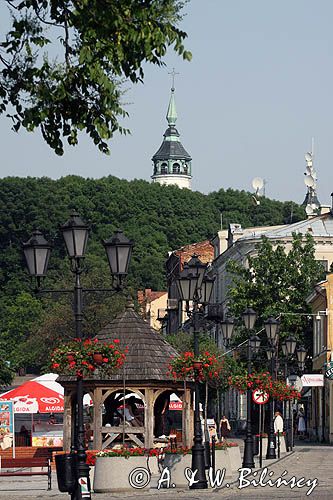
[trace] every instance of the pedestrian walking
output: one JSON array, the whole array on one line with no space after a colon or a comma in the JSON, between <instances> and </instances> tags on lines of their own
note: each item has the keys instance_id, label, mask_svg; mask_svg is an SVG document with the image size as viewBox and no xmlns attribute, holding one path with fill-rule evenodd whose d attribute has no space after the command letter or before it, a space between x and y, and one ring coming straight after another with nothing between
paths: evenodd
<instances>
[{"instance_id":1,"label":"pedestrian walking","mask_svg":"<svg viewBox=\"0 0 333 500\"><path fill-rule=\"evenodd\" d=\"M229 421L225 415L223 415L221 420L220 421L219 426L220 442L223 442L227 437L230 434L231 428Z\"/></svg>"},{"instance_id":2,"label":"pedestrian walking","mask_svg":"<svg viewBox=\"0 0 333 500\"><path fill-rule=\"evenodd\" d=\"M301 407L299 410L297 417L298 421L297 427L298 435L303 438L305 434L306 428L305 421L305 417L303 408Z\"/></svg>"}]
</instances>

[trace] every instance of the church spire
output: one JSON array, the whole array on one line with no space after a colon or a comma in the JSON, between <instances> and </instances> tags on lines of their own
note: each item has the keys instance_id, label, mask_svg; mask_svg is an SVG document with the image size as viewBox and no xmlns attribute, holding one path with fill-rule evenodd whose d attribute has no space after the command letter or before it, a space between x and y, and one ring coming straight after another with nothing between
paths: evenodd
<instances>
[{"instance_id":1,"label":"church spire","mask_svg":"<svg viewBox=\"0 0 333 500\"><path fill-rule=\"evenodd\" d=\"M154 168L152 178L153 182L157 182L161 184L175 184L182 188L186 188L191 189L191 157L184 148L179 139L180 135L175 126L177 118L177 114L175 100L175 88L174 81L176 73L174 69L171 73L172 77L172 82L171 93L166 118L169 126L164 134L164 139L159 149L152 158Z\"/></svg>"},{"instance_id":2,"label":"church spire","mask_svg":"<svg viewBox=\"0 0 333 500\"><path fill-rule=\"evenodd\" d=\"M167 112L167 116L166 116L169 126L170 127L175 125L177 118L177 114L175 101L174 92L175 90L173 86L171 89L171 94L168 108Z\"/></svg>"},{"instance_id":3,"label":"church spire","mask_svg":"<svg viewBox=\"0 0 333 500\"><path fill-rule=\"evenodd\" d=\"M179 74L175 70L175 68L173 68L172 72L168 73L172 76L172 81L171 94L168 108L167 112L167 116L166 116L169 126L175 126L175 125L177 119L177 115L175 99L174 92L175 94L175 76Z\"/></svg>"}]
</instances>

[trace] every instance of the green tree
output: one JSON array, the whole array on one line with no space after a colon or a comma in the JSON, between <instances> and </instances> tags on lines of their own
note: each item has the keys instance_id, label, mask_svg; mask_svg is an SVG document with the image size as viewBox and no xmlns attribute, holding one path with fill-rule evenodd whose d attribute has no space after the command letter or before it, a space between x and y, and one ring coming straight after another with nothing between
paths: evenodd
<instances>
[{"instance_id":1,"label":"green tree","mask_svg":"<svg viewBox=\"0 0 333 500\"><path fill-rule=\"evenodd\" d=\"M64 151L63 138L71 145L78 144L78 131L85 131L102 152L109 153L109 148L106 141L112 137L115 131L128 132L119 124L119 118L127 115L122 102L122 83L126 80L133 82L142 82L144 77L143 64L147 62L160 66L164 64L163 59L169 46L185 59L190 60L192 55L185 49L183 43L187 35L178 28L185 1L177 0L6 0L12 15L11 27L0 45L0 112L7 112L13 122L13 129L18 131L21 126L30 132L39 127L45 141L60 156ZM50 52L57 55L52 58Z\"/></svg>"},{"instance_id":2,"label":"green tree","mask_svg":"<svg viewBox=\"0 0 333 500\"><path fill-rule=\"evenodd\" d=\"M249 257L247 268L235 261L230 261L226 267L232 278L232 285L229 292L230 310L236 317L240 317L242 312L248 307L252 307L258 314L257 327L263 326L262 322L270 316L279 317L281 324L280 330L282 339L291 334L303 342L307 324L307 314L311 311L305 300L316 282L323 278L324 273L322 265L314 259L314 241L312 236L308 234L304 237L300 234L294 234L290 251L286 253L284 246L280 244L275 247L267 238L263 237L261 243L257 245L257 256ZM246 332L242 331L236 341L244 338Z\"/></svg>"},{"instance_id":3,"label":"green tree","mask_svg":"<svg viewBox=\"0 0 333 500\"><path fill-rule=\"evenodd\" d=\"M15 374L14 370L11 369L9 364L2 357L3 353L0 358L0 387L4 387L8 385L12 382L13 379Z\"/></svg>"}]
</instances>

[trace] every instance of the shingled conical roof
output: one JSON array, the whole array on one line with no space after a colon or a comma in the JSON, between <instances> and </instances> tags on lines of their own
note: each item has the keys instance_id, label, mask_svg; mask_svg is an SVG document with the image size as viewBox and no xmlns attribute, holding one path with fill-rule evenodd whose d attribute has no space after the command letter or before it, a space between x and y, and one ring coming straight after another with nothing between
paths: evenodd
<instances>
[{"instance_id":1,"label":"shingled conical roof","mask_svg":"<svg viewBox=\"0 0 333 500\"><path fill-rule=\"evenodd\" d=\"M124 366L125 368L125 377L126 381L171 381L172 377L168 373L167 365L171 357L178 355L177 351L166 341L162 335L155 330L135 312L133 304L128 304L125 311L119 315L109 324L98 333L97 338L104 342L112 342L115 338L120 340L119 348L123 349L128 345L128 352ZM107 377L110 380L123 380L123 369L120 369L117 373Z\"/></svg>"}]
</instances>

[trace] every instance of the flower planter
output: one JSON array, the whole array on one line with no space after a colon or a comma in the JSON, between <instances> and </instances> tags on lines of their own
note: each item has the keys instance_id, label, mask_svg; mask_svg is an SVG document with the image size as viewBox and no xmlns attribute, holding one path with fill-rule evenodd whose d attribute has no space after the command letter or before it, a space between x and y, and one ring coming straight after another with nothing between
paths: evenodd
<instances>
[{"instance_id":1,"label":"flower planter","mask_svg":"<svg viewBox=\"0 0 333 500\"><path fill-rule=\"evenodd\" d=\"M173 453L169 454L165 454L165 458L164 460L163 467L168 467L171 477L171 483L175 484L177 488L183 488L188 486L188 481L185 476L184 472L187 467L191 468L192 458L192 454L188 454L184 455L180 454Z\"/></svg>"},{"instance_id":2,"label":"flower planter","mask_svg":"<svg viewBox=\"0 0 333 500\"><path fill-rule=\"evenodd\" d=\"M92 492L93 490L94 479L95 471L95 466L90 466L89 474L90 480L90 484Z\"/></svg>"},{"instance_id":3,"label":"flower planter","mask_svg":"<svg viewBox=\"0 0 333 500\"><path fill-rule=\"evenodd\" d=\"M158 474L158 466L156 457L138 456L126 457L96 457L96 461L93 488L94 492L98 493L113 492L118 492L129 491L134 492L138 491L129 483L129 476L134 469L139 468L149 469L152 475ZM143 488L139 489L149 489L150 485L150 479L147 477L147 485Z\"/></svg>"},{"instance_id":4,"label":"flower planter","mask_svg":"<svg viewBox=\"0 0 333 500\"><path fill-rule=\"evenodd\" d=\"M225 476L232 476L234 472L238 470L242 466L241 459L240 450L238 446L233 447L229 447L224 449L216 449L215 454L215 470L220 469L221 471L224 467L226 470Z\"/></svg>"}]
</instances>

